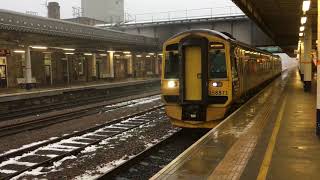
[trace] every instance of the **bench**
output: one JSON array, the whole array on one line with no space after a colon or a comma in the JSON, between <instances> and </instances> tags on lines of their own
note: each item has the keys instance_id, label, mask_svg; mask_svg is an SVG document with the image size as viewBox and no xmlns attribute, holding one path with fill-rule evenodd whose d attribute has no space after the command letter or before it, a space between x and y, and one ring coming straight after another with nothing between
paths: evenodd
<instances>
[{"instance_id":1,"label":"bench","mask_svg":"<svg viewBox=\"0 0 320 180\"><path fill-rule=\"evenodd\" d=\"M22 88L26 88L26 83L27 85L26 80L25 78L17 78L17 82L18 86L20 86ZM31 83L29 83L33 86L31 87L37 87L38 81L37 83L36 78L33 77L31 80Z\"/></svg>"}]
</instances>

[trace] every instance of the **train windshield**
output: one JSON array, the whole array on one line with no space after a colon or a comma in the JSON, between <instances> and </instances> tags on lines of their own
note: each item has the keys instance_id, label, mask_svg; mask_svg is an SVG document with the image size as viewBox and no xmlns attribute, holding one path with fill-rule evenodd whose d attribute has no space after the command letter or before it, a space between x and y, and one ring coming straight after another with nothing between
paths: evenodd
<instances>
[{"instance_id":1,"label":"train windshield","mask_svg":"<svg viewBox=\"0 0 320 180\"><path fill-rule=\"evenodd\" d=\"M179 63L179 56L178 51L169 51L166 53L165 64L165 75L164 75L166 79L178 79L179 77L180 68Z\"/></svg>"},{"instance_id":2,"label":"train windshield","mask_svg":"<svg viewBox=\"0 0 320 180\"><path fill-rule=\"evenodd\" d=\"M209 78L215 79L216 78L227 78L227 70L226 61L225 48L224 44L220 43L211 43L210 46L208 59L209 63Z\"/></svg>"}]
</instances>

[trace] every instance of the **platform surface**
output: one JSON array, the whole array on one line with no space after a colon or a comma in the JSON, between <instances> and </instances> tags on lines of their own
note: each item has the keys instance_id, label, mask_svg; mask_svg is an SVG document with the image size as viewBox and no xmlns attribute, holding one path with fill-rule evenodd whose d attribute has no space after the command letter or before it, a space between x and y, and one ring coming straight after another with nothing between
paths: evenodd
<instances>
[{"instance_id":1,"label":"platform surface","mask_svg":"<svg viewBox=\"0 0 320 180\"><path fill-rule=\"evenodd\" d=\"M152 179L170 179L174 180L179 179L201 180L208 179L216 180L259 179L293 180L297 179L310 180L316 180L320 179L320 141L315 134L315 112L316 100L315 96L316 92L306 93L303 90L303 85L296 69L285 72L260 93L253 98L245 105L235 112L222 123L207 134L153 177Z\"/></svg>"},{"instance_id":2,"label":"platform surface","mask_svg":"<svg viewBox=\"0 0 320 180\"><path fill-rule=\"evenodd\" d=\"M4 88L0 89L0 102L3 102L17 100L32 98L35 98L45 96L51 96L61 94L66 92L83 90L90 89L105 89L124 86L131 85L149 83L159 81L160 83L160 78L151 78L149 79L130 79L121 81L109 82L100 82L84 83L80 83L75 85L63 86L56 86L40 88L34 88L30 90L27 90L19 88Z\"/></svg>"}]
</instances>

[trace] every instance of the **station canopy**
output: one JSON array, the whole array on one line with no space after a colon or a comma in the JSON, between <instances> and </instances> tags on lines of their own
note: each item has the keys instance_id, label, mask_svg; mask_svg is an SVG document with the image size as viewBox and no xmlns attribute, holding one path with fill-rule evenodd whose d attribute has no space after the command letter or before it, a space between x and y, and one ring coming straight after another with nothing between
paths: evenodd
<instances>
[{"instance_id":1,"label":"station canopy","mask_svg":"<svg viewBox=\"0 0 320 180\"><path fill-rule=\"evenodd\" d=\"M303 0L231 0L251 19L266 33L273 39L277 46L281 47L284 52L291 56L294 56L294 51L297 47L298 42L299 38L299 30L301 17L303 16L302 6ZM310 9L307 13L308 19L312 23L313 41L313 45L315 49L316 44L317 34L317 0L311 0L311 5Z\"/></svg>"}]
</instances>

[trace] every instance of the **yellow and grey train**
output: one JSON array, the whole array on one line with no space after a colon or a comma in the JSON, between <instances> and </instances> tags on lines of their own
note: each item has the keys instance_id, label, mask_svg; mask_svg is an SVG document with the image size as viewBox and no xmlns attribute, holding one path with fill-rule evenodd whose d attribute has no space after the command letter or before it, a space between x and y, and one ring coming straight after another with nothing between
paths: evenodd
<instances>
[{"instance_id":1,"label":"yellow and grey train","mask_svg":"<svg viewBox=\"0 0 320 180\"><path fill-rule=\"evenodd\" d=\"M282 70L280 57L259 49L253 48L236 40L224 33L211 30L200 29L198 30L191 30L175 35L164 43L163 50L163 54L161 90L162 98L165 104L165 110L173 125L188 128L211 128L215 126L219 120L223 119L234 103L241 101L247 95L258 87L274 78L281 73Z\"/></svg>"}]
</instances>

